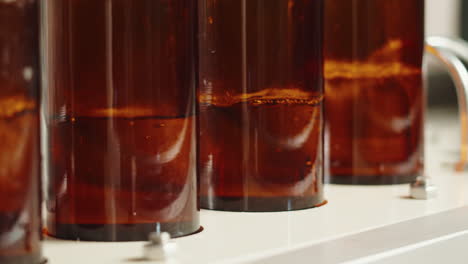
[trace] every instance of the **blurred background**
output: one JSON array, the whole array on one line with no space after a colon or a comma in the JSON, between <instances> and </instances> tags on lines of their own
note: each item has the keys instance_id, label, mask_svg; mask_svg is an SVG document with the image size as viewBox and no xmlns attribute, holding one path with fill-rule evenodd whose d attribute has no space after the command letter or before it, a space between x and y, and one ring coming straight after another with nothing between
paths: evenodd
<instances>
[{"instance_id":1,"label":"blurred background","mask_svg":"<svg viewBox=\"0 0 468 264\"><path fill-rule=\"evenodd\" d=\"M426 0L426 36L432 36L461 37L468 41L468 0ZM428 83L428 98L429 107L456 107L456 94L451 80L449 75L441 66L428 56L428 73L427 77Z\"/></svg>"}]
</instances>

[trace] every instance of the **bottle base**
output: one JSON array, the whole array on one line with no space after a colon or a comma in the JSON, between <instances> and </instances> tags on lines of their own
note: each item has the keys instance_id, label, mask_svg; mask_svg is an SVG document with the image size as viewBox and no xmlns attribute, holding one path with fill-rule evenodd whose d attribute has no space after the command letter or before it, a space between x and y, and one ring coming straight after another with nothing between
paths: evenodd
<instances>
[{"instance_id":1,"label":"bottle base","mask_svg":"<svg viewBox=\"0 0 468 264\"><path fill-rule=\"evenodd\" d=\"M327 181L327 183L335 184L350 185L390 185L405 184L413 182L419 175L331 175Z\"/></svg>"},{"instance_id":2,"label":"bottle base","mask_svg":"<svg viewBox=\"0 0 468 264\"><path fill-rule=\"evenodd\" d=\"M43 256L39 253L35 254L32 254L16 256L0 256L0 263L5 264L44 264L48 261L41 257Z\"/></svg>"},{"instance_id":3,"label":"bottle base","mask_svg":"<svg viewBox=\"0 0 468 264\"><path fill-rule=\"evenodd\" d=\"M328 202L320 195L310 197L245 197L211 197L201 196L200 200L201 208L205 209L223 211L250 212L271 212L290 211L307 209L321 206L326 204Z\"/></svg>"},{"instance_id":4,"label":"bottle base","mask_svg":"<svg viewBox=\"0 0 468 264\"><path fill-rule=\"evenodd\" d=\"M142 241L147 241L150 233L158 231L163 232L168 232L172 238L185 236L197 233L202 230L198 221L193 221L191 222L163 223L139 224L60 224L48 225L47 231L48 235L59 239L88 241L109 242Z\"/></svg>"}]
</instances>

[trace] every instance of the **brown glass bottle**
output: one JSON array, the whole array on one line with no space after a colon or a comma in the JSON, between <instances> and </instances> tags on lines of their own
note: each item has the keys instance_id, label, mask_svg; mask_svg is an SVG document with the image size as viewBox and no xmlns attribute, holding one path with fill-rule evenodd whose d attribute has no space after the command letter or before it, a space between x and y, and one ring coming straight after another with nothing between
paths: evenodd
<instances>
[{"instance_id":1,"label":"brown glass bottle","mask_svg":"<svg viewBox=\"0 0 468 264\"><path fill-rule=\"evenodd\" d=\"M16 0L12 1L0 1L0 264L37 264L41 262L41 247L40 184L39 101L39 38L38 34L39 14L37 1L25 0Z\"/></svg>"},{"instance_id":2,"label":"brown glass bottle","mask_svg":"<svg viewBox=\"0 0 468 264\"><path fill-rule=\"evenodd\" d=\"M200 7L200 72L199 117L201 206L208 209L242 211L277 211L310 208L324 203L323 192L322 126L323 120L322 104L323 100L322 17L323 0L202 0Z\"/></svg>"},{"instance_id":3,"label":"brown glass bottle","mask_svg":"<svg viewBox=\"0 0 468 264\"><path fill-rule=\"evenodd\" d=\"M424 0L359 0L355 1L339 0L327 0L325 7L325 60L327 131L329 142L326 143L326 151L329 162L330 181L334 183L353 184L393 184L410 182L423 172L423 126L424 96L421 73L424 35Z\"/></svg>"},{"instance_id":4,"label":"brown glass bottle","mask_svg":"<svg viewBox=\"0 0 468 264\"><path fill-rule=\"evenodd\" d=\"M46 7L48 46L48 78L49 82L47 118L49 155L48 166L47 228L50 235L60 238L105 241L146 240L149 232L166 231L175 237L190 234L199 230L199 208L197 200L196 171L195 81L196 67L196 6L192 0L48 0Z\"/></svg>"}]
</instances>

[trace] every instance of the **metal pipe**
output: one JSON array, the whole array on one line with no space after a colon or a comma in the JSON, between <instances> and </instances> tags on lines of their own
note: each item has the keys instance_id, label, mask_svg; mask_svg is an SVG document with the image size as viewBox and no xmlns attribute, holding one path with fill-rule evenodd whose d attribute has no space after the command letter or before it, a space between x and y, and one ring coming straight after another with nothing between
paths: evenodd
<instances>
[{"instance_id":1,"label":"metal pipe","mask_svg":"<svg viewBox=\"0 0 468 264\"><path fill-rule=\"evenodd\" d=\"M454 82L456 89L460 116L461 130L461 143L460 158L455 167L456 171L463 171L468 161L468 72L459 57L468 62L468 43L461 40L452 39L441 37L431 37L426 39L426 47L425 49L427 53L432 55L445 64Z\"/></svg>"}]
</instances>

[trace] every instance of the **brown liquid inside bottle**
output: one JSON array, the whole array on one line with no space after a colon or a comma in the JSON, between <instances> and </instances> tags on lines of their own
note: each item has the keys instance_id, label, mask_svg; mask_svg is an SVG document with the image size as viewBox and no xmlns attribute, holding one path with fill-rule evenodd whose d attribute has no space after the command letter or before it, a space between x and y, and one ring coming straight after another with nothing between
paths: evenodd
<instances>
[{"instance_id":1,"label":"brown liquid inside bottle","mask_svg":"<svg viewBox=\"0 0 468 264\"><path fill-rule=\"evenodd\" d=\"M204 208L220 210L247 211L277 211L309 208L323 204L323 174L322 135L323 131L322 56L322 1L312 0L202 0L200 6L200 62L199 129L200 149L199 166L201 182L201 203Z\"/></svg>"},{"instance_id":2,"label":"brown liquid inside bottle","mask_svg":"<svg viewBox=\"0 0 468 264\"><path fill-rule=\"evenodd\" d=\"M69 239L112 241L147 240L149 232L166 231L175 237L190 234L199 230L199 209L197 199L196 173L195 80L195 52L196 6L192 0L112 0L51 0L47 2L49 95L50 106L48 110L49 180L47 207L47 229L52 236Z\"/></svg>"},{"instance_id":3,"label":"brown liquid inside bottle","mask_svg":"<svg viewBox=\"0 0 468 264\"><path fill-rule=\"evenodd\" d=\"M38 5L36 1L17 0L0 2L0 264L38 264L41 260L41 245L40 186L39 121L38 101L39 91L39 69Z\"/></svg>"},{"instance_id":4,"label":"brown liquid inside bottle","mask_svg":"<svg viewBox=\"0 0 468 264\"><path fill-rule=\"evenodd\" d=\"M328 0L325 5L325 60L327 131L329 141L326 145L326 151L329 161L330 182L334 183L355 184L393 184L410 182L423 172L423 126L424 96L421 73L424 35L424 0L387 0L383 1L367 0L348 1L340 0Z\"/></svg>"}]
</instances>

